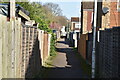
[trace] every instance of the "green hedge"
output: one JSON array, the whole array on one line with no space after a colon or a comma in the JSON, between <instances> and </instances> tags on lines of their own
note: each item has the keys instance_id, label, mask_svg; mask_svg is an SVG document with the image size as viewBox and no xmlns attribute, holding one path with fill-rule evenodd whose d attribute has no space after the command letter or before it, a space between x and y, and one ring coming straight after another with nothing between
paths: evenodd
<instances>
[{"instance_id":1,"label":"green hedge","mask_svg":"<svg viewBox=\"0 0 120 80\"><path fill-rule=\"evenodd\" d=\"M56 46L55 48L56 40L56 36L53 32L52 34L51 39L50 52L50 56L56 56Z\"/></svg>"}]
</instances>

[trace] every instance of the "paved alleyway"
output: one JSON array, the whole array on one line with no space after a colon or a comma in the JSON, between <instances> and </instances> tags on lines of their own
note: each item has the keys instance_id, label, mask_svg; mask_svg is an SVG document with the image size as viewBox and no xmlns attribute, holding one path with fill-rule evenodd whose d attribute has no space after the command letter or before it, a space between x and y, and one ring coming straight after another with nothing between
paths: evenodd
<instances>
[{"instance_id":1,"label":"paved alleyway","mask_svg":"<svg viewBox=\"0 0 120 80\"><path fill-rule=\"evenodd\" d=\"M48 74L47 78L86 78L86 75L84 75L82 69L81 70L80 60L76 55L75 51L71 48L69 46L67 42L65 41L63 40L65 39L60 39L62 40L58 41L56 48L57 46L57 55L53 60L52 66L53 64L54 66L53 68L49 68L49 73L48 71L49 76Z\"/></svg>"}]
</instances>

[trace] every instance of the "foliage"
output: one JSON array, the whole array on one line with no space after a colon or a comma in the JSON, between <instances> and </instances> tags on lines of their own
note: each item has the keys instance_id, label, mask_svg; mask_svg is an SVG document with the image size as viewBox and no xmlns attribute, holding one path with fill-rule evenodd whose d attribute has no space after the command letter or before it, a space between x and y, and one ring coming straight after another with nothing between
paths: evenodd
<instances>
[{"instance_id":1,"label":"foliage","mask_svg":"<svg viewBox=\"0 0 120 80\"><path fill-rule=\"evenodd\" d=\"M31 19L37 21L35 22L39 23L39 27L38 28L40 29L48 32L51 33L52 31L49 27L49 26L51 22L55 22L61 25L62 26L68 25L67 24L67 18L64 16L62 16L62 11L59 6L58 4L51 3L47 3L43 5L39 3L33 2L32 3L28 2L18 2L16 3L22 6L22 7L30 12L30 15L29 15Z\"/></svg>"},{"instance_id":2,"label":"foliage","mask_svg":"<svg viewBox=\"0 0 120 80\"><path fill-rule=\"evenodd\" d=\"M42 30L46 31L50 33L52 33L52 30L48 27L48 23L47 25L43 20L41 20L38 28Z\"/></svg>"},{"instance_id":3,"label":"foliage","mask_svg":"<svg viewBox=\"0 0 120 80\"><path fill-rule=\"evenodd\" d=\"M38 23L39 23L39 24L38 28L42 30L46 31L52 34L51 41L50 50L50 54L51 52L50 56L55 56L56 52L55 47L55 42L56 38L55 40L55 34L53 34L51 29L49 28L49 24L52 20L53 22L52 17L54 17L56 16L51 13L53 12L50 12L47 8L43 7L40 3L34 3L36 2L31 3L27 2L23 2L21 3L16 3L19 4L24 8L30 12L30 18L34 20Z\"/></svg>"},{"instance_id":4,"label":"foliage","mask_svg":"<svg viewBox=\"0 0 120 80\"><path fill-rule=\"evenodd\" d=\"M49 29L49 25L50 21L46 18L45 19L45 14L43 12L44 9L43 9L41 4L39 3L34 3L36 2L31 3L27 2L20 2L16 4L20 4L22 7L30 12L30 15L29 15L31 19L35 20L38 24L39 22L39 27L37 28L41 28L39 29L46 31L50 33L52 32L50 28ZM28 6L29 6L29 7L28 8Z\"/></svg>"},{"instance_id":5,"label":"foliage","mask_svg":"<svg viewBox=\"0 0 120 80\"><path fill-rule=\"evenodd\" d=\"M50 51L50 56L56 56L56 50L55 46L56 36L55 34L52 34L51 38Z\"/></svg>"}]
</instances>

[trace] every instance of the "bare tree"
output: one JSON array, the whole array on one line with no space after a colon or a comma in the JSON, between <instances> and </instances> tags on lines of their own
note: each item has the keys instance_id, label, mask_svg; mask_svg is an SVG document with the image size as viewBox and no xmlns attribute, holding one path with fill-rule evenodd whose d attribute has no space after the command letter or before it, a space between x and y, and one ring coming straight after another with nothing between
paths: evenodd
<instances>
[{"instance_id":1,"label":"bare tree","mask_svg":"<svg viewBox=\"0 0 120 80\"><path fill-rule=\"evenodd\" d=\"M63 26L66 26L67 24L67 18L64 16L57 16L56 18L57 22Z\"/></svg>"},{"instance_id":2,"label":"bare tree","mask_svg":"<svg viewBox=\"0 0 120 80\"><path fill-rule=\"evenodd\" d=\"M44 7L48 8L48 10L52 12L53 15L57 16L61 16L62 15L62 11L58 4L52 3L47 3L43 5Z\"/></svg>"}]
</instances>

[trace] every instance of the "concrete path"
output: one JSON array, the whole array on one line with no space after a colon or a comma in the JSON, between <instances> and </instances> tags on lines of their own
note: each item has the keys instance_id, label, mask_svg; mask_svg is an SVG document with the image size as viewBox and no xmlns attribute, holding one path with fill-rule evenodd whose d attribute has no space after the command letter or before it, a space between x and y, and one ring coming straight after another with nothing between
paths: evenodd
<instances>
[{"instance_id":1,"label":"concrete path","mask_svg":"<svg viewBox=\"0 0 120 80\"><path fill-rule=\"evenodd\" d=\"M69 47L68 42L64 41L64 39L60 39L60 42L59 40L56 46L57 48L57 55L53 60L52 66L53 65L55 66L51 68L48 68L49 70L48 74L50 74L46 77L49 78L86 78L87 76L83 74L83 72L81 68L80 61L80 60L76 55L75 51L71 48Z\"/></svg>"}]
</instances>

